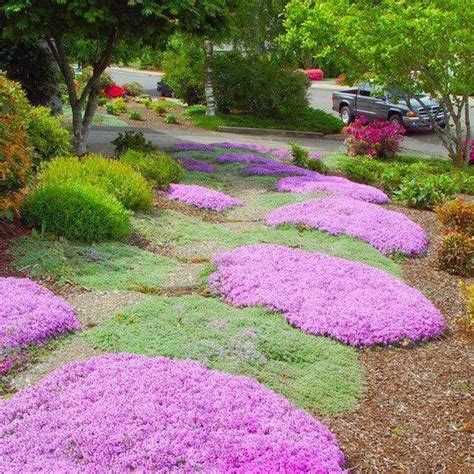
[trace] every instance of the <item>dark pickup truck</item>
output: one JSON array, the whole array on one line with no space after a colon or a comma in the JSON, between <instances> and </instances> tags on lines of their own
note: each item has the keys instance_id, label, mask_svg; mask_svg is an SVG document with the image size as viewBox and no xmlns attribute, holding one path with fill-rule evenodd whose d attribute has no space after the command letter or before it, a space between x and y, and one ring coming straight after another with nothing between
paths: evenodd
<instances>
[{"instance_id":1,"label":"dark pickup truck","mask_svg":"<svg viewBox=\"0 0 474 474\"><path fill-rule=\"evenodd\" d=\"M428 130L432 128L428 113L433 114L438 125L442 127L446 126L447 119L439 104L425 95L421 95L418 99L406 99L400 94L393 91L389 92L382 92L380 88L374 88L370 82L362 83L359 88L333 92L333 110L339 113L343 122L347 125L359 116L365 116L370 120L387 120L401 125L408 129L421 130ZM423 107L418 101L422 101Z\"/></svg>"}]
</instances>

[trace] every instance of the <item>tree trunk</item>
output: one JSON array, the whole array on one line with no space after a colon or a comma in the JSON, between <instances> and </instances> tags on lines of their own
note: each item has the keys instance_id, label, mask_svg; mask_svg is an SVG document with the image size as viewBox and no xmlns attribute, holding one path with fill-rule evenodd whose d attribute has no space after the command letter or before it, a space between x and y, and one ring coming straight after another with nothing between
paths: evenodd
<instances>
[{"instance_id":1,"label":"tree trunk","mask_svg":"<svg viewBox=\"0 0 474 474\"><path fill-rule=\"evenodd\" d=\"M97 106L97 101L100 91L100 77L110 63L112 55L118 43L118 32L114 31L109 36L103 52L99 59L93 66L93 74L85 86L79 98L76 90L74 74L69 64L65 48L60 39L46 38L45 40L56 61L65 81L67 87L69 99L72 111L73 133L73 143L74 151L77 156L84 156L87 152L87 144L92 122Z\"/></svg>"},{"instance_id":2,"label":"tree trunk","mask_svg":"<svg viewBox=\"0 0 474 474\"><path fill-rule=\"evenodd\" d=\"M215 100L213 86L213 42L207 38L204 42L205 64L205 86L206 108L206 116L215 116L216 112L215 107Z\"/></svg>"}]
</instances>

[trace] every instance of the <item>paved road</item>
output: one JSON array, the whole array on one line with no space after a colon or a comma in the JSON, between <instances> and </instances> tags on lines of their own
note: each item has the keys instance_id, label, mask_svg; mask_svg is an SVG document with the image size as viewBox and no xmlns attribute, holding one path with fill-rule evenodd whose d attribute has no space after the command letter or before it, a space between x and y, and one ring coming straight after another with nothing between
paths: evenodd
<instances>
[{"instance_id":1,"label":"paved road","mask_svg":"<svg viewBox=\"0 0 474 474\"><path fill-rule=\"evenodd\" d=\"M446 156L446 152L436 135L432 132L409 132L403 141L403 148L405 153L423 156ZM156 96L156 82L162 73L143 71L139 71L123 68L117 68L113 67L108 69L115 81L121 84L127 82L136 81L143 85L147 94ZM318 108L333 114L337 115L332 109L332 95L333 91L342 88L329 82L313 83L313 85L308 92L310 103L313 107ZM323 150L332 147L333 151L341 150L341 143L335 140L325 139L319 140L320 144L316 144L315 148L319 147ZM216 141L216 137L210 132L204 131L198 135L194 134L197 141ZM238 140L245 141L242 136L236 136ZM228 139L233 137L227 134ZM311 143L315 143L314 138ZM254 140L246 140L253 142Z\"/></svg>"}]
</instances>

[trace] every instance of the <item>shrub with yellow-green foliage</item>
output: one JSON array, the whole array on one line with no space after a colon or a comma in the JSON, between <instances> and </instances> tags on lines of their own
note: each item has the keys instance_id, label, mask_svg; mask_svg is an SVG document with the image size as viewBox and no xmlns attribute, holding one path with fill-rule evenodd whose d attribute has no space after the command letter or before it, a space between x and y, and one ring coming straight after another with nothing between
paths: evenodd
<instances>
[{"instance_id":1,"label":"shrub with yellow-green foliage","mask_svg":"<svg viewBox=\"0 0 474 474\"><path fill-rule=\"evenodd\" d=\"M48 161L57 156L63 156L72 153L71 138L68 130L62 126L59 118L52 116L49 108L45 107L32 107L29 113L29 123L28 127L29 139L34 151L34 164L37 165L44 161Z\"/></svg>"},{"instance_id":2,"label":"shrub with yellow-green foliage","mask_svg":"<svg viewBox=\"0 0 474 474\"><path fill-rule=\"evenodd\" d=\"M465 330L469 332L474 332L474 285L462 284L461 289L466 302L465 314L461 317L459 321Z\"/></svg>"},{"instance_id":3,"label":"shrub with yellow-green foliage","mask_svg":"<svg viewBox=\"0 0 474 474\"><path fill-rule=\"evenodd\" d=\"M171 183L176 183L182 180L183 170L179 163L163 152L144 153L136 150L128 149L121 157L121 161L130 165L144 176L152 185L162 189L167 189Z\"/></svg>"},{"instance_id":4,"label":"shrub with yellow-green foliage","mask_svg":"<svg viewBox=\"0 0 474 474\"><path fill-rule=\"evenodd\" d=\"M71 157L62 157L54 159L43 168L38 177L43 184L60 183L75 183L91 185L102 189L116 198L126 209L144 211L149 209L152 204L152 194L151 187L144 177L129 164L97 155L90 155L83 158Z\"/></svg>"},{"instance_id":5,"label":"shrub with yellow-green foliage","mask_svg":"<svg viewBox=\"0 0 474 474\"><path fill-rule=\"evenodd\" d=\"M0 75L0 215L13 215L17 213L25 193L24 191L31 175L32 165L32 151L28 139L28 113L31 108L22 89L18 83L11 81Z\"/></svg>"},{"instance_id":6,"label":"shrub with yellow-green foliage","mask_svg":"<svg viewBox=\"0 0 474 474\"><path fill-rule=\"evenodd\" d=\"M87 184L76 182L50 182L42 185L28 194L22 208L22 214L25 221L28 225L42 232L52 233L57 236L88 243L109 240L122 240L130 234L130 214L115 197L100 188Z\"/></svg>"}]
</instances>

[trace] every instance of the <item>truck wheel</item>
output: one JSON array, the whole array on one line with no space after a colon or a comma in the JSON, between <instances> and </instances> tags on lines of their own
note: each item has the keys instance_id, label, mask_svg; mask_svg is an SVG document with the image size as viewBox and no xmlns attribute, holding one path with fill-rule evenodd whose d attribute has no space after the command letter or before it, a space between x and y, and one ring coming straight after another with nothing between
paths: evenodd
<instances>
[{"instance_id":1,"label":"truck wheel","mask_svg":"<svg viewBox=\"0 0 474 474\"><path fill-rule=\"evenodd\" d=\"M341 119L344 124L344 125L348 125L352 122L353 118L349 107L347 106L343 106L340 111L340 115Z\"/></svg>"},{"instance_id":2,"label":"truck wheel","mask_svg":"<svg viewBox=\"0 0 474 474\"><path fill-rule=\"evenodd\" d=\"M389 122L393 124L397 124L402 127L405 128L402 117L400 114L396 113L394 114L392 114L389 118Z\"/></svg>"}]
</instances>

